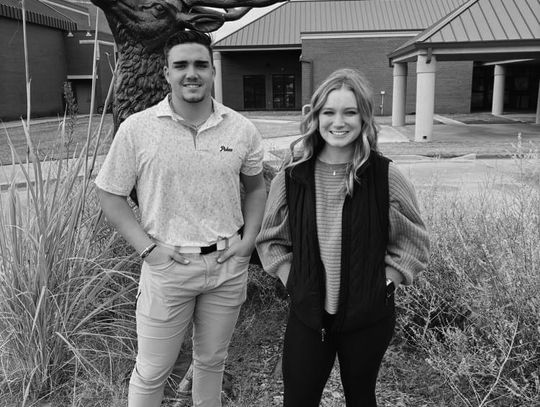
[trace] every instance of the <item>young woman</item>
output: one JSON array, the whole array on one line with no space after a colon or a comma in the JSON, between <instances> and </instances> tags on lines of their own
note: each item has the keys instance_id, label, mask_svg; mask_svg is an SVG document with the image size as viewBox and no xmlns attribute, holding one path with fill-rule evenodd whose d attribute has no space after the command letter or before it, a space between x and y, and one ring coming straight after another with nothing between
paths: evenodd
<instances>
[{"instance_id":1,"label":"young woman","mask_svg":"<svg viewBox=\"0 0 540 407\"><path fill-rule=\"evenodd\" d=\"M415 275L426 267L428 256L428 235L420 216L413 187L391 161L377 152L377 129L373 115L372 93L366 80L357 70L341 69L330 75L315 92L311 101L311 110L302 122L301 155L295 154L295 142L291 146L291 159L273 180L266 206L262 229L257 239L257 247L265 270L281 279L290 296L290 312L284 340L283 361L284 407L317 407L322 394L337 354L347 407L376 407L375 386L380 364L391 339L395 325L394 290L401 284L411 284Z\"/></svg>"}]
</instances>

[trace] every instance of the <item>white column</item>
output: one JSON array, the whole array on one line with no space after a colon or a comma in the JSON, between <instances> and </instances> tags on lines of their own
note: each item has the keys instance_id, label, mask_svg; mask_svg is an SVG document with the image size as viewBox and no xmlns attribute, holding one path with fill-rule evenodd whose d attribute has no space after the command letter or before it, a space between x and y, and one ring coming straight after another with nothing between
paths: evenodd
<instances>
[{"instance_id":1,"label":"white column","mask_svg":"<svg viewBox=\"0 0 540 407\"><path fill-rule=\"evenodd\" d=\"M502 65L495 65L494 70L494 82L493 86L492 107L492 115L500 115L503 113L504 105L504 99L505 77L505 67Z\"/></svg>"},{"instance_id":2,"label":"white column","mask_svg":"<svg viewBox=\"0 0 540 407\"><path fill-rule=\"evenodd\" d=\"M416 103L415 141L430 141L432 137L435 94L436 58L432 55L428 64L428 56L419 54L417 62L417 80Z\"/></svg>"},{"instance_id":3,"label":"white column","mask_svg":"<svg viewBox=\"0 0 540 407\"><path fill-rule=\"evenodd\" d=\"M539 80L538 93L537 103L536 114L536 124L540 124L540 82Z\"/></svg>"},{"instance_id":4,"label":"white column","mask_svg":"<svg viewBox=\"0 0 540 407\"><path fill-rule=\"evenodd\" d=\"M221 54L220 52L213 52L213 59L215 71L214 86L214 93L216 101L223 103L222 77L222 73Z\"/></svg>"},{"instance_id":5,"label":"white column","mask_svg":"<svg viewBox=\"0 0 540 407\"><path fill-rule=\"evenodd\" d=\"M393 67L393 89L392 112L392 126L404 126L405 124L406 91L407 85L407 79L408 67L407 63L395 63Z\"/></svg>"}]
</instances>

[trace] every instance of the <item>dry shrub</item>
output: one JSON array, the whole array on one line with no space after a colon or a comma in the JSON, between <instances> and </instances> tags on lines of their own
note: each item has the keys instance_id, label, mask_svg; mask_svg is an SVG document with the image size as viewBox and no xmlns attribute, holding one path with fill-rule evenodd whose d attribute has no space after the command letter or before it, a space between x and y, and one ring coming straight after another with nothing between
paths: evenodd
<instances>
[{"instance_id":1,"label":"dry shrub","mask_svg":"<svg viewBox=\"0 0 540 407\"><path fill-rule=\"evenodd\" d=\"M429 365L441 376L465 406L537 406L540 395L540 382L539 378L540 354L539 330L540 322L540 195L540 183L534 180L538 173L538 157L524 154L518 150L515 156L518 170L515 183L503 186L495 179L490 180L478 191L470 195L445 193L434 189L422 194L419 199L425 206L424 213L431 233L432 253L428 270L411 289L405 292L397 332L417 351L423 352Z\"/></svg>"}]
</instances>

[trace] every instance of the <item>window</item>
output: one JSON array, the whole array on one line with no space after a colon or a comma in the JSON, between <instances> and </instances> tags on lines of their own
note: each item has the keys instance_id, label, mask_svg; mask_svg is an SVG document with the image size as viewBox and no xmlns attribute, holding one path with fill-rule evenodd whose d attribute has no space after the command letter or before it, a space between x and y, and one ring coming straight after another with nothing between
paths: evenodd
<instances>
[{"instance_id":1,"label":"window","mask_svg":"<svg viewBox=\"0 0 540 407\"><path fill-rule=\"evenodd\" d=\"M273 109L295 109L295 79L294 75L284 74L280 74L278 75L273 75L272 78L273 102Z\"/></svg>"},{"instance_id":2,"label":"window","mask_svg":"<svg viewBox=\"0 0 540 407\"><path fill-rule=\"evenodd\" d=\"M243 77L244 93L244 109L266 109L265 75L246 75Z\"/></svg>"}]
</instances>

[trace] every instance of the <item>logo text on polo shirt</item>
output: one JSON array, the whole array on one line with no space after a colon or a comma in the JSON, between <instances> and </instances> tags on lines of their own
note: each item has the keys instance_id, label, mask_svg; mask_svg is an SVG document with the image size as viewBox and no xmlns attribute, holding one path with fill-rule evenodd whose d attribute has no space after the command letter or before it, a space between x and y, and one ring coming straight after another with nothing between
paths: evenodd
<instances>
[{"instance_id":1,"label":"logo text on polo shirt","mask_svg":"<svg viewBox=\"0 0 540 407\"><path fill-rule=\"evenodd\" d=\"M223 144L220 148L220 152L232 152L233 150L233 149L227 146L223 146Z\"/></svg>"}]
</instances>

